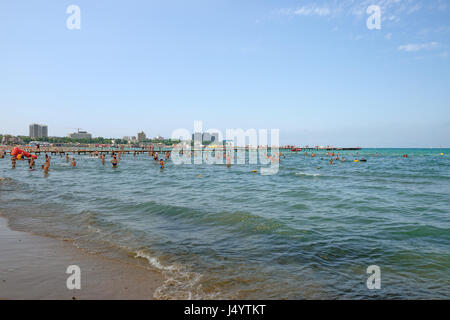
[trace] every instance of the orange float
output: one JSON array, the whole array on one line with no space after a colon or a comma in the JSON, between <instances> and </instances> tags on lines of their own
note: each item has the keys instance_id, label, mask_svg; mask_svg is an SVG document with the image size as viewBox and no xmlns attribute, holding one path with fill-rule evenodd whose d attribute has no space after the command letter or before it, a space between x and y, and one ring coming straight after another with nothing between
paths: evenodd
<instances>
[{"instance_id":1,"label":"orange float","mask_svg":"<svg viewBox=\"0 0 450 320\"><path fill-rule=\"evenodd\" d=\"M11 156L18 156L16 155L22 154L26 157L28 158L32 158L37 159L37 156L29 153L16 147L11 151Z\"/></svg>"}]
</instances>

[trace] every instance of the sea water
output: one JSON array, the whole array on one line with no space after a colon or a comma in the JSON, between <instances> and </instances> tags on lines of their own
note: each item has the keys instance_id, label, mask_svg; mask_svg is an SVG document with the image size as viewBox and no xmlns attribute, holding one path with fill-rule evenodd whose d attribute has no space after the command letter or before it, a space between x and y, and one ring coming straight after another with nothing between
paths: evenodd
<instances>
[{"instance_id":1,"label":"sea water","mask_svg":"<svg viewBox=\"0 0 450 320\"><path fill-rule=\"evenodd\" d=\"M318 152L315 158L300 152L285 152L276 175L260 175L258 166L250 164L240 165L176 165L169 161L163 170L147 154L123 156L117 169L112 168L107 155L105 167L99 159L85 155L74 155L78 165L74 169L60 156L52 156L50 171L46 177L40 168L44 157L40 155L35 171L29 171L26 161L18 161L16 169L12 169L8 158L0 159L0 213L8 217L12 226L19 229L73 241L75 245L88 252L125 260L161 272L167 281L155 293L156 298L220 299L225 298L258 299L375 299L450 298L450 149L364 149L360 151L339 152L347 161L330 164L325 152ZM372 265L380 266L381 290L370 290L367 286L367 268ZM368 162L352 162L364 156Z\"/></svg>"}]
</instances>

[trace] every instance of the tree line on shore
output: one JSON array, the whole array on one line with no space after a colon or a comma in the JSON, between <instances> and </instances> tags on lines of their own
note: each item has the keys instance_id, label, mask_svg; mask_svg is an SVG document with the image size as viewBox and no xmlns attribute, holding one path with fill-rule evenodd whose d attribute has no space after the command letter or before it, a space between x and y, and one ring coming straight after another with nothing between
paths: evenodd
<instances>
[{"instance_id":1,"label":"tree line on shore","mask_svg":"<svg viewBox=\"0 0 450 320\"><path fill-rule=\"evenodd\" d=\"M108 138L100 137L85 139L75 139L67 137L51 137L31 138L27 136L16 136L16 138L20 139L24 144L28 144L33 141L46 142L53 144L110 144L128 144L128 140L120 139ZM179 140L165 139L147 139L142 141L134 143L132 144L144 144L146 143L170 145L181 142ZM9 135L0 134L0 142L2 142L4 137L10 138L15 136Z\"/></svg>"}]
</instances>

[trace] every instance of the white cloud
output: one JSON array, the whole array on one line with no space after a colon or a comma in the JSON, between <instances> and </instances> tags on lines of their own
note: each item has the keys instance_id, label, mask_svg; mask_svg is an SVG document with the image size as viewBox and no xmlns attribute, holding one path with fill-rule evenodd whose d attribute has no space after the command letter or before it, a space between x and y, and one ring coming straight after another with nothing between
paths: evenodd
<instances>
[{"instance_id":1,"label":"white cloud","mask_svg":"<svg viewBox=\"0 0 450 320\"><path fill-rule=\"evenodd\" d=\"M387 18L389 21L398 22L400 21L400 18L394 15L392 15Z\"/></svg>"},{"instance_id":2,"label":"white cloud","mask_svg":"<svg viewBox=\"0 0 450 320\"><path fill-rule=\"evenodd\" d=\"M431 43L413 44L408 44L399 46L398 49L399 51L412 52L416 52L422 50L430 50L438 47L438 43L436 42L429 42Z\"/></svg>"},{"instance_id":3,"label":"white cloud","mask_svg":"<svg viewBox=\"0 0 450 320\"><path fill-rule=\"evenodd\" d=\"M295 8L287 8L279 10L279 13L292 16L317 16L322 17L327 16L352 15L361 18L366 17L366 9L371 5L375 5L380 6L383 18L397 23L401 15L413 13L423 9L423 4L418 0L329 0L327 1L322 1L321 3L315 2Z\"/></svg>"},{"instance_id":4,"label":"white cloud","mask_svg":"<svg viewBox=\"0 0 450 320\"><path fill-rule=\"evenodd\" d=\"M364 38L364 36L360 35L351 35L350 38L351 40L358 41Z\"/></svg>"},{"instance_id":5,"label":"white cloud","mask_svg":"<svg viewBox=\"0 0 450 320\"><path fill-rule=\"evenodd\" d=\"M421 5L419 4L417 4L409 8L409 11L408 9L407 14L410 14L415 12L421 9Z\"/></svg>"},{"instance_id":6,"label":"white cloud","mask_svg":"<svg viewBox=\"0 0 450 320\"><path fill-rule=\"evenodd\" d=\"M418 32L418 35L424 36L429 34L432 33L449 33L450 31L450 26L440 26L442 27L432 28L424 28Z\"/></svg>"},{"instance_id":7,"label":"white cloud","mask_svg":"<svg viewBox=\"0 0 450 320\"><path fill-rule=\"evenodd\" d=\"M330 7L326 6L309 5L307 6L303 6L299 8L293 9L281 9L280 12L282 14L300 16L328 16L332 14L332 11Z\"/></svg>"},{"instance_id":8,"label":"white cloud","mask_svg":"<svg viewBox=\"0 0 450 320\"><path fill-rule=\"evenodd\" d=\"M392 33L389 33L385 35L385 39L390 40L391 40L392 36Z\"/></svg>"}]
</instances>

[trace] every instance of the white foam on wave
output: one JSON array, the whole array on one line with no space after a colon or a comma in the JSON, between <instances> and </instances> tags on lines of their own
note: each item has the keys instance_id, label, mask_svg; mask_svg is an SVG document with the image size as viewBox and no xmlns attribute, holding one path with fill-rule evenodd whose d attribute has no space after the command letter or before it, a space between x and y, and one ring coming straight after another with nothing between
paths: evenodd
<instances>
[{"instance_id":1,"label":"white foam on wave","mask_svg":"<svg viewBox=\"0 0 450 320\"><path fill-rule=\"evenodd\" d=\"M219 292L208 294L202 293L200 281L202 277L200 273L189 271L184 267L180 265L171 265L167 266L162 264L156 257L150 255L146 252L142 250L135 251L135 258L144 258L149 262L151 266L161 271L166 279L163 284L154 291L154 298L163 300L178 299L194 300L201 299L214 299L222 294Z\"/></svg>"},{"instance_id":2,"label":"white foam on wave","mask_svg":"<svg viewBox=\"0 0 450 320\"><path fill-rule=\"evenodd\" d=\"M101 233L101 230L98 228L94 227L90 225L88 225L88 229L96 233Z\"/></svg>"},{"instance_id":3,"label":"white foam on wave","mask_svg":"<svg viewBox=\"0 0 450 320\"><path fill-rule=\"evenodd\" d=\"M300 172L296 172L295 175L300 176L312 176L316 177L321 175L318 173L314 173Z\"/></svg>"},{"instance_id":4,"label":"white foam on wave","mask_svg":"<svg viewBox=\"0 0 450 320\"><path fill-rule=\"evenodd\" d=\"M145 258L151 265L159 270L166 271L176 271L178 268L175 266L163 266L156 257L153 257L149 255L142 250L138 250L135 254L135 258Z\"/></svg>"}]
</instances>

